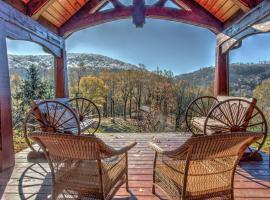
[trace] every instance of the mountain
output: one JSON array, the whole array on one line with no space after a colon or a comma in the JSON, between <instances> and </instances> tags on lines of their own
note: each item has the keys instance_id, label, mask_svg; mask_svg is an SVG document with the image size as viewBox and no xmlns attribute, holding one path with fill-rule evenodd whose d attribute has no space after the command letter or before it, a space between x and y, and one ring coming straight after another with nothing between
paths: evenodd
<instances>
[{"instance_id":1,"label":"mountain","mask_svg":"<svg viewBox=\"0 0 270 200\"><path fill-rule=\"evenodd\" d=\"M244 95L248 96L252 96L252 91L255 89L256 85L260 84L261 82L270 78L270 62L262 62L257 64L242 64L244 63L236 64L231 64L229 69L230 83L230 90L231 94L238 96L242 96ZM207 68L203 68L198 70L191 73L183 74L175 77L178 80L184 80L188 82L193 85L200 87L209 87L213 83L214 77L214 67L209 67Z\"/></svg>"},{"instance_id":2,"label":"mountain","mask_svg":"<svg viewBox=\"0 0 270 200\"><path fill-rule=\"evenodd\" d=\"M99 72L103 69L107 69L111 71L118 70L139 69L139 67L122 61L105 56L94 54L78 54L72 53L67 55L68 59L68 69L77 68L80 63L84 63L89 72L94 74ZM53 65L54 61L53 56L49 55L9 55L9 66L11 75L15 73L19 74L20 76L24 77L25 73L24 69L31 65L36 65L40 67L41 71L53 71Z\"/></svg>"},{"instance_id":3,"label":"mountain","mask_svg":"<svg viewBox=\"0 0 270 200\"><path fill-rule=\"evenodd\" d=\"M263 62L256 64L245 64L241 63L235 64L231 64L229 69L230 77L230 88L231 94L239 96L252 96L252 92L256 86L262 82L270 77L270 62ZM87 69L86 71L86 75L91 74L97 74L103 69L107 69L110 71L124 70L133 69L133 70L142 69L142 68L125 62L104 56L95 54L68 54L68 68L71 75L73 71L76 71L76 69L80 63L84 63ZM33 64L39 66L41 70L41 74L45 80L49 77L53 78L53 57L49 55L25 56L13 55L9 55L9 59L10 75L18 74L22 77L26 76L25 75L25 68ZM209 87L213 83L214 77L214 67L208 67L206 68L202 68L196 71L189 73L176 76L175 77L176 80L186 80L192 85L200 87Z\"/></svg>"}]
</instances>

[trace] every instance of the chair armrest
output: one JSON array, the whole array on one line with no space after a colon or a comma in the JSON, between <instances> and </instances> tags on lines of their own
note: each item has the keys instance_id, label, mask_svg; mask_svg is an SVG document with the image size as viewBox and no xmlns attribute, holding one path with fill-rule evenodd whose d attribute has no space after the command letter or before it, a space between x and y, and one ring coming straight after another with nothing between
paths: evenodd
<instances>
[{"instance_id":1,"label":"chair armrest","mask_svg":"<svg viewBox=\"0 0 270 200\"><path fill-rule=\"evenodd\" d=\"M113 149L112 152L113 155L118 155L126 153L138 143L136 142L132 142L127 145L118 150Z\"/></svg>"},{"instance_id":2,"label":"chair armrest","mask_svg":"<svg viewBox=\"0 0 270 200\"><path fill-rule=\"evenodd\" d=\"M181 157L182 155L186 155L189 150L189 149L186 145L182 145L179 147L173 150L169 150L167 151L163 149L156 144L152 142L149 142L149 144L150 148L151 148L156 152L159 154L171 157L178 156L176 157Z\"/></svg>"},{"instance_id":3,"label":"chair armrest","mask_svg":"<svg viewBox=\"0 0 270 200\"><path fill-rule=\"evenodd\" d=\"M171 153L172 152L174 151L166 151L160 147L156 144L152 142L149 142L149 144L150 148L157 152L159 154L167 155Z\"/></svg>"}]
</instances>

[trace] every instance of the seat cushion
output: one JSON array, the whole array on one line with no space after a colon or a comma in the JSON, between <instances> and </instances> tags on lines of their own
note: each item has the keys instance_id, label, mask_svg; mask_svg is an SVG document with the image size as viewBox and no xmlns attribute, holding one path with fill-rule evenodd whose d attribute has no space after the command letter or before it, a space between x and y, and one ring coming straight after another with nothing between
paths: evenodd
<instances>
[{"instance_id":1,"label":"seat cushion","mask_svg":"<svg viewBox=\"0 0 270 200\"><path fill-rule=\"evenodd\" d=\"M220 133L222 129L223 130L226 129L226 125L216 120L210 119L208 119L207 126L208 124L206 133L209 135L216 133ZM205 123L206 121L206 117L193 117L191 120L191 124L195 127L203 132L204 130Z\"/></svg>"}]
</instances>

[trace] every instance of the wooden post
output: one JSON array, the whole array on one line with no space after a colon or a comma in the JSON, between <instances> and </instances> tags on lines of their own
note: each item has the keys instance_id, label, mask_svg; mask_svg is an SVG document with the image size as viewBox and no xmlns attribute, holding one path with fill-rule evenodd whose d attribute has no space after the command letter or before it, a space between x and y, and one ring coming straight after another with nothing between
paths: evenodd
<instances>
[{"instance_id":1,"label":"wooden post","mask_svg":"<svg viewBox=\"0 0 270 200\"><path fill-rule=\"evenodd\" d=\"M64 98L69 96L68 91L68 81L67 66L67 62L66 53L65 49L62 49L61 52L61 57L55 57L55 75L54 73L55 81L55 97L58 98Z\"/></svg>"},{"instance_id":2,"label":"wooden post","mask_svg":"<svg viewBox=\"0 0 270 200\"><path fill-rule=\"evenodd\" d=\"M216 60L215 77L214 92L215 96L222 95L226 96L229 95L229 76L228 57L228 53L222 53L221 48L219 45L216 49Z\"/></svg>"},{"instance_id":3,"label":"wooden post","mask_svg":"<svg viewBox=\"0 0 270 200\"><path fill-rule=\"evenodd\" d=\"M0 21L0 76L0 172L8 168L14 166L14 160L15 162L14 153L13 139L12 118L11 95L10 86L10 82L8 62L7 48L6 41L5 24L1 19Z\"/></svg>"}]
</instances>

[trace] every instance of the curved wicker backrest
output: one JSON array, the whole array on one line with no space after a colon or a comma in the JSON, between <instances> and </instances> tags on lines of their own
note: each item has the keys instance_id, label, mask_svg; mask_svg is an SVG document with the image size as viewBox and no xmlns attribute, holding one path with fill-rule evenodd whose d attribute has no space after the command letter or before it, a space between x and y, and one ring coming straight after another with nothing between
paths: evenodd
<instances>
[{"instance_id":1,"label":"curved wicker backrest","mask_svg":"<svg viewBox=\"0 0 270 200\"><path fill-rule=\"evenodd\" d=\"M47 158L52 174L52 199L57 199L58 195L63 195L68 198L63 199L93 199L106 199L113 196L120 187L128 179L127 158L127 151L137 143L133 143L119 150L116 150L106 144L100 139L93 135L86 136L66 134L38 133L31 133L29 136L41 146ZM128 184L126 184L126 188L128 188Z\"/></svg>"},{"instance_id":2,"label":"curved wicker backrest","mask_svg":"<svg viewBox=\"0 0 270 200\"><path fill-rule=\"evenodd\" d=\"M187 162L185 167L186 171L186 182L184 182L184 189L183 193L187 196L194 196L209 197L214 196L221 191L227 191L227 195L232 193L234 175L236 167L246 148L254 142L262 137L263 133L241 133L237 132L237 133L215 135L191 138L180 148L186 148L188 153L186 158Z\"/></svg>"},{"instance_id":3,"label":"curved wicker backrest","mask_svg":"<svg viewBox=\"0 0 270 200\"><path fill-rule=\"evenodd\" d=\"M230 156L241 156L241 153L249 146L246 146L263 136L263 134L261 133L255 133L237 132L235 133L223 134L217 135L213 135L204 137L200 137L192 138L188 141L187 141L186 145L191 146L192 150L192 152L190 155L190 160L197 160L217 158L225 157Z\"/></svg>"},{"instance_id":4,"label":"curved wicker backrest","mask_svg":"<svg viewBox=\"0 0 270 200\"><path fill-rule=\"evenodd\" d=\"M40 142L47 149L51 156L57 156L65 158L85 160L97 160L106 157L110 157L113 150L110 146L106 145L102 140L97 137L93 135L89 136L80 136L64 134L39 133L32 133L31 136L34 139Z\"/></svg>"},{"instance_id":5,"label":"curved wicker backrest","mask_svg":"<svg viewBox=\"0 0 270 200\"><path fill-rule=\"evenodd\" d=\"M154 184L159 187L172 199L205 199L218 197L218 199L233 199L233 184L236 167L246 148L254 142L262 137L263 133L236 132L238 133L229 133L216 135L192 137L177 149L173 151L164 152L160 154L157 154L156 162L154 168Z\"/></svg>"}]
</instances>

